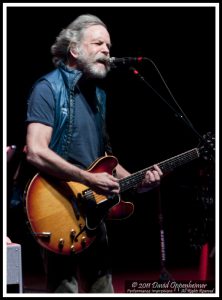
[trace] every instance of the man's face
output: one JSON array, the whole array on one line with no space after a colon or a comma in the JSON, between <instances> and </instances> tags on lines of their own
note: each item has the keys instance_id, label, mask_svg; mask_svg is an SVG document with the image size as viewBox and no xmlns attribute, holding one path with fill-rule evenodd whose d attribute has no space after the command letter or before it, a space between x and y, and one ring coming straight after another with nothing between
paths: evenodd
<instances>
[{"instance_id":1,"label":"man's face","mask_svg":"<svg viewBox=\"0 0 222 300\"><path fill-rule=\"evenodd\" d=\"M98 25L93 25L85 30L81 41L79 47L78 45L76 61L77 67L83 71L87 77L94 78L104 78L107 74L110 69L109 62L108 60L110 56L110 49L111 43L109 34L105 27Z\"/></svg>"}]
</instances>

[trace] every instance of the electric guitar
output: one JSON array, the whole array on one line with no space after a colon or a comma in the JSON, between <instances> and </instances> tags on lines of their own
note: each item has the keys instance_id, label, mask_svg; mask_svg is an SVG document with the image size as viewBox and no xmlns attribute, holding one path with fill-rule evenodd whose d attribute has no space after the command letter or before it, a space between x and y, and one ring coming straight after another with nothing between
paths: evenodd
<instances>
[{"instance_id":1,"label":"electric guitar","mask_svg":"<svg viewBox=\"0 0 222 300\"><path fill-rule=\"evenodd\" d=\"M133 203L124 201L120 199L120 195L106 196L95 192L88 187L78 182L71 182L61 181L46 175L39 173L32 178L24 193L25 207L29 227L32 233L40 245L53 252L66 255L79 253L91 245L96 237L96 229L102 220L106 217L110 219L122 219L127 218L133 214L134 208ZM206 156L208 152L204 146L199 148L194 148L157 164L161 169L164 174L169 172L180 166L198 158L201 153ZM94 173L106 172L112 175L119 161L113 156L105 156L96 160L87 171ZM153 168L152 166L132 174L125 178L119 180L121 193L137 186L143 179L147 171ZM209 142L211 146L212 149L212 142Z\"/></svg>"}]
</instances>

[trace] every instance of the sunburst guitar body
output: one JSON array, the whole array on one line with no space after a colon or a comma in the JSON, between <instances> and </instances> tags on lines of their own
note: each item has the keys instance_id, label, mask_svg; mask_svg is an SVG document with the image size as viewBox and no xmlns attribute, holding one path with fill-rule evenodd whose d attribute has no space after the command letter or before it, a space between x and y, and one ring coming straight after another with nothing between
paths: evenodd
<instances>
[{"instance_id":1,"label":"sunburst guitar body","mask_svg":"<svg viewBox=\"0 0 222 300\"><path fill-rule=\"evenodd\" d=\"M39 173L35 175L29 184L25 192L25 207L29 226L33 235L41 246L53 252L66 255L79 253L91 245L96 237L96 230L102 220L106 217L113 219L121 219L126 218L133 213L134 207L132 203L122 201L118 195L109 197L95 193L86 186L77 182L69 182L57 180L54 178ZM88 171L93 173L102 172L107 172L111 175L118 162L116 158L112 156L106 156L95 161Z\"/></svg>"}]
</instances>

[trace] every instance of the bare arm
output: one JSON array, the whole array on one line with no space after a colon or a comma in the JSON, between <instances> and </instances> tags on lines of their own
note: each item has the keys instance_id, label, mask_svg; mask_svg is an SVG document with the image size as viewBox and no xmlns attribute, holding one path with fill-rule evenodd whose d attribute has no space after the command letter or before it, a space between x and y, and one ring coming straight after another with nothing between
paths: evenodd
<instances>
[{"instance_id":1,"label":"bare arm","mask_svg":"<svg viewBox=\"0 0 222 300\"><path fill-rule=\"evenodd\" d=\"M122 165L118 164L116 167L116 175L118 179L124 178L130 175L130 174Z\"/></svg>"},{"instance_id":2,"label":"bare arm","mask_svg":"<svg viewBox=\"0 0 222 300\"><path fill-rule=\"evenodd\" d=\"M51 139L52 133L52 127L39 123L29 123L27 130L26 146L27 144L27 161L39 169L62 180L69 181L76 181L84 184L90 187L96 191L107 194L114 193L119 193L119 188L118 179L107 173L91 173L87 171L81 169L73 165L62 158L49 148L49 144Z\"/></svg>"}]
</instances>

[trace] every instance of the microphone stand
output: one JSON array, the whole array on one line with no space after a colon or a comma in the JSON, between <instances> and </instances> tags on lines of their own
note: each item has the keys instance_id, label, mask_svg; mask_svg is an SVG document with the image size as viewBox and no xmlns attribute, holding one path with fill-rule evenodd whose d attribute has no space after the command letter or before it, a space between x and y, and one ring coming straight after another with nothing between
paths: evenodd
<instances>
[{"instance_id":1,"label":"microphone stand","mask_svg":"<svg viewBox=\"0 0 222 300\"><path fill-rule=\"evenodd\" d=\"M169 93L174 102L179 110L179 112L149 83L145 79L138 71L138 70L131 66L129 68L133 73L135 75L157 94L162 100L173 112L177 120L183 121L188 128L192 130L192 131L204 144L210 150L214 149L214 145L212 143L208 138L208 134L203 137L198 132L195 128L178 103L175 99L157 67L151 59L147 58L142 59L152 63ZM173 280L172 277L166 268L166 260L165 243L165 239L163 221L163 215L162 210L161 199L160 188L158 188L158 215L159 219L160 237L160 248L161 260L160 258L161 269L159 279L162 283L170 280ZM214 157L211 153L211 160L214 161Z\"/></svg>"},{"instance_id":2,"label":"microphone stand","mask_svg":"<svg viewBox=\"0 0 222 300\"><path fill-rule=\"evenodd\" d=\"M165 282L170 280L172 281L173 279L169 272L167 271L166 266L166 253L165 248L166 250L165 243L165 235L163 223L163 215L162 211L161 198L160 187L158 187L158 217L160 233L160 265L161 267L160 274L159 278L160 282Z\"/></svg>"}]
</instances>

